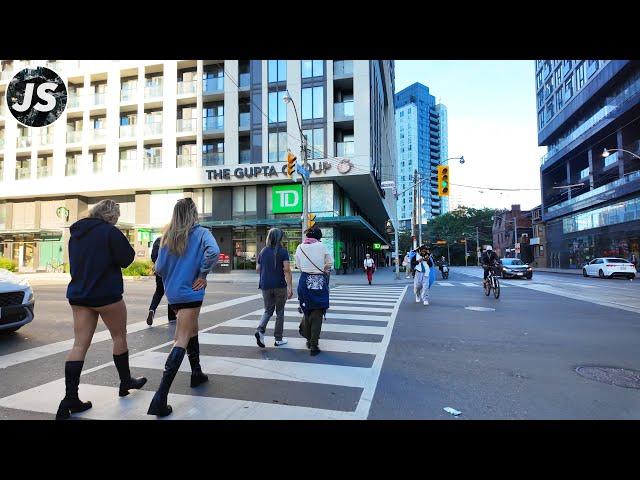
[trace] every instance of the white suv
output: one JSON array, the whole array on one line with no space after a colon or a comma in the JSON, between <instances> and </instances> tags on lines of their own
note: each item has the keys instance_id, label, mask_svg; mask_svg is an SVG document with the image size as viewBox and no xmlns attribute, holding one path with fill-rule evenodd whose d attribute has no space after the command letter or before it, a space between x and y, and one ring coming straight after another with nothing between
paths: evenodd
<instances>
[{"instance_id":1,"label":"white suv","mask_svg":"<svg viewBox=\"0 0 640 480\"><path fill-rule=\"evenodd\" d=\"M598 276L601 278L612 278L615 276L622 276L632 280L636 275L636 270L633 264L622 258L600 257L594 259L583 267L583 276Z\"/></svg>"},{"instance_id":2,"label":"white suv","mask_svg":"<svg viewBox=\"0 0 640 480\"><path fill-rule=\"evenodd\" d=\"M26 324L32 321L34 317L34 296L33 291L29 284L26 280L22 279L5 269L0 269L0 332L11 332L17 330Z\"/></svg>"}]
</instances>

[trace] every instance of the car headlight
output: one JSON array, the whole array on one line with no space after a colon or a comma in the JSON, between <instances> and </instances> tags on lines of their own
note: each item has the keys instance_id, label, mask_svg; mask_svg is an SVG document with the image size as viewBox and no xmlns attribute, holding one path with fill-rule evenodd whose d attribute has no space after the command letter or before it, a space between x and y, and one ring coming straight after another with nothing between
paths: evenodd
<instances>
[{"instance_id":1,"label":"car headlight","mask_svg":"<svg viewBox=\"0 0 640 480\"><path fill-rule=\"evenodd\" d=\"M27 292L27 298L26 303L31 303L33 300L34 302L34 295L33 290L29 289Z\"/></svg>"},{"instance_id":2,"label":"car headlight","mask_svg":"<svg viewBox=\"0 0 640 480\"><path fill-rule=\"evenodd\" d=\"M530 271L532 270L532 267L528 267L527 270Z\"/></svg>"}]
</instances>

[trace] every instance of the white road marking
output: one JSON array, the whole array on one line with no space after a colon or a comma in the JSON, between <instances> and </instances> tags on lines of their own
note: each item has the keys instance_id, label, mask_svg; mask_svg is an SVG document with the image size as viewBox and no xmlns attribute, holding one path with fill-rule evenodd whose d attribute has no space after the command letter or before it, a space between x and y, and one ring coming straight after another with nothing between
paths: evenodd
<instances>
[{"instance_id":1,"label":"white road marking","mask_svg":"<svg viewBox=\"0 0 640 480\"><path fill-rule=\"evenodd\" d=\"M73 347L74 339L69 339L4 355L0 357L0 369L42 358L69 350ZM263 298L261 294L242 297L209 305L203 306L201 310L201 314L215 311L243 303ZM149 328L145 320L127 325L127 333L129 334ZM92 344L112 339L108 330L95 333L92 340ZM160 316L154 318L154 326L164 325L168 323L168 316Z\"/></svg>"},{"instance_id":2,"label":"white road marking","mask_svg":"<svg viewBox=\"0 0 640 480\"><path fill-rule=\"evenodd\" d=\"M390 313L394 310L390 308L372 308L367 305L363 305L358 307L350 306L338 305L330 304L330 310L335 311L335 310L344 311L356 311L360 312L381 313ZM285 305L285 310L297 310L298 306L291 304Z\"/></svg>"},{"instance_id":3,"label":"white road marking","mask_svg":"<svg viewBox=\"0 0 640 480\"><path fill-rule=\"evenodd\" d=\"M469 287L480 287L481 285L477 283L465 282L461 282L462 285Z\"/></svg>"},{"instance_id":4,"label":"white road marking","mask_svg":"<svg viewBox=\"0 0 640 480\"><path fill-rule=\"evenodd\" d=\"M323 323L322 327L322 331L330 332L370 334L383 335L388 327L383 327L359 325L348 325ZM221 327L250 327L255 329L259 323L255 320L237 319L233 319L218 325ZM284 330L293 330L297 331L299 326L299 322L290 322L284 321ZM389 320L389 318L385 318L385 320Z\"/></svg>"},{"instance_id":5,"label":"white road marking","mask_svg":"<svg viewBox=\"0 0 640 480\"><path fill-rule=\"evenodd\" d=\"M358 324L358 321L377 321L386 322L389 320L389 316L383 315L366 315L342 313L336 313L331 311L327 311L326 316L327 319L338 319L351 320ZM262 316L264 310L256 310L245 315L242 317L255 316ZM286 313L285 317L302 318L302 315L297 313L294 315L289 314L289 312L284 312ZM323 328L324 330L324 323Z\"/></svg>"},{"instance_id":6,"label":"white road marking","mask_svg":"<svg viewBox=\"0 0 640 480\"><path fill-rule=\"evenodd\" d=\"M454 284L447 282L436 282L436 285L444 286L451 287L449 286L454 286Z\"/></svg>"},{"instance_id":7,"label":"white road marking","mask_svg":"<svg viewBox=\"0 0 640 480\"><path fill-rule=\"evenodd\" d=\"M323 351L376 355L379 351L380 343L368 342L362 342L341 340L321 339L321 345ZM209 333L203 333L199 335L199 341L200 345L215 345L257 347L255 337L251 335L221 334ZM266 348L281 349L307 350L306 339L295 337L287 337L288 343L278 347L273 346L272 337L264 337L270 340L270 346L268 343Z\"/></svg>"}]
</instances>

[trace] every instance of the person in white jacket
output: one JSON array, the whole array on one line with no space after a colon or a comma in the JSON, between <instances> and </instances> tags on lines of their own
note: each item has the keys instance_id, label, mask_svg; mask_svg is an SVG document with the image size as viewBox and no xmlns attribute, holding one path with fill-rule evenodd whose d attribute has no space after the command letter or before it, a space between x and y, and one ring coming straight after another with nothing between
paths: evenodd
<instances>
[{"instance_id":1,"label":"person in white jacket","mask_svg":"<svg viewBox=\"0 0 640 480\"><path fill-rule=\"evenodd\" d=\"M365 259L363 263L364 270L367 276L368 282L370 286L372 283L373 275L375 271L375 262L371 257L371 256L368 252Z\"/></svg>"},{"instance_id":2,"label":"person in white jacket","mask_svg":"<svg viewBox=\"0 0 640 480\"><path fill-rule=\"evenodd\" d=\"M420 303L422 301L425 306L429 305L429 278L430 270L433 266L433 263L426 249L422 247L416 257L416 261L414 281L414 291L416 298L416 303Z\"/></svg>"}]
</instances>

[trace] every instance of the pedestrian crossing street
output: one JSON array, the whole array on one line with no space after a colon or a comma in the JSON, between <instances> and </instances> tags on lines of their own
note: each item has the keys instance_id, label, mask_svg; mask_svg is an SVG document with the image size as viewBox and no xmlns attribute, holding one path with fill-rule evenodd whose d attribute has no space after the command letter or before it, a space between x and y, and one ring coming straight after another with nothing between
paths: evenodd
<instances>
[{"instance_id":1,"label":"pedestrian crossing street","mask_svg":"<svg viewBox=\"0 0 640 480\"><path fill-rule=\"evenodd\" d=\"M331 288L331 306L323 323L319 355L311 358L304 339L298 335L299 317L297 299L288 300L285 311L285 336L289 343L280 347L273 346L275 315L269 323L265 337L266 349L258 348L253 334L262 314L262 308L199 331L201 369L210 376L208 382L194 389L189 388L190 365L185 357L168 397L174 413L165 419L367 419L401 300L409 286L344 286ZM160 380L171 341L130 356L130 363L133 376L145 375L149 380L143 390L133 392L127 397L119 398L117 373L112 362L84 370L79 391L81 399L93 401L93 408L73 416L85 419L156 419L145 414ZM0 407L5 407L54 414L64 393L64 378L0 399Z\"/></svg>"}]
</instances>

